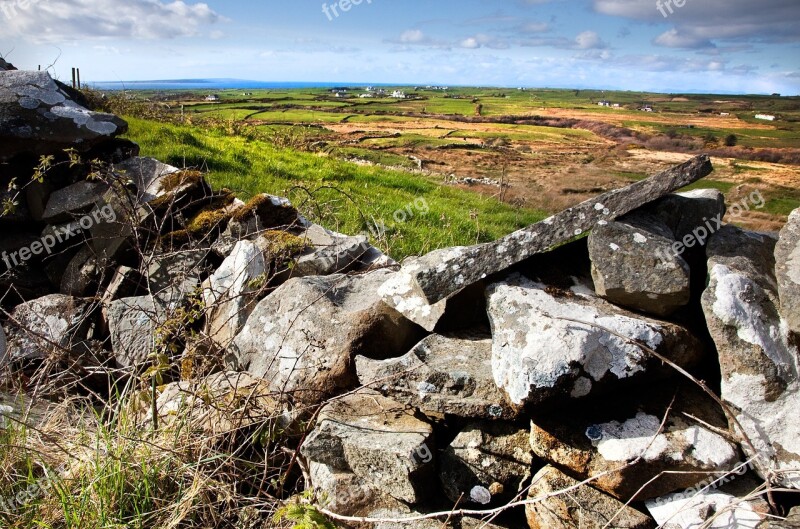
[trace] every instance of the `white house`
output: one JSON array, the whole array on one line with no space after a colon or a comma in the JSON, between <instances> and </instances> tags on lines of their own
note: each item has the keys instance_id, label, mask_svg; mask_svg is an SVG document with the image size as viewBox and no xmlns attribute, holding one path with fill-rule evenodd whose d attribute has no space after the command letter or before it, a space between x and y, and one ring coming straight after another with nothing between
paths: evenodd
<instances>
[{"instance_id":1,"label":"white house","mask_svg":"<svg viewBox=\"0 0 800 529\"><path fill-rule=\"evenodd\" d=\"M404 99L407 97L404 91L398 90L396 90L392 92L391 97L393 98L400 99Z\"/></svg>"},{"instance_id":2,"label":"white house","mask_svg":"<svg viewBox=\"0 0 800 529\"><path fill-rule=\"evenodd\" d=\"M770 121L774 121L777 117L773 115L761 114L756 114L755 117L757 119Z\"/></svg>"},{"instance_id":3,"label":"white house","mask_svg":"<svg viewBox=\"0 0 800 529\"><path fill-rule=\"evenodd\" d=\"M205 99L207 101L219 101L220 99L219 95L213 94L212 95L208 95Z\"/></svg>"},{"instance_id":4,"label":"white house","mask_svg":"<svg viewBox=\"0 0 800 529\"><path fill-rule=\"evenodd\" d=\"M604 107L611 107L611 102L606 100L602 100L598 102L598 105Z\"/></svg>"}]
</instances>

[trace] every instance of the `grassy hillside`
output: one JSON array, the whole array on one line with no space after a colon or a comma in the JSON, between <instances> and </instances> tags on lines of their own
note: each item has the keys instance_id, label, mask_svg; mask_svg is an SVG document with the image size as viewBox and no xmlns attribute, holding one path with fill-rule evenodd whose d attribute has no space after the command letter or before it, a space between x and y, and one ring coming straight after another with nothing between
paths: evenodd
<instances>
[{"instance_id":1,"label":"grassy hillside","mask_svg":"<svg viewBox=\"0 0 800 529\"><path fill-rule=\"evenodd\" d=\"M366 231L376 233L374 226L386 226L385 236L371 236L372 242L397 259L425 253L436 248L490 241L546 217L545 212L516 208L494 199L445 186L423 175L352 163L291 149L280 149L265 141L213 130L129 118L130 129L128 137L141 145L142 156L150 156L179 167L194 167L209 171L208 180L217 188L227 187L235 191L244 199L261 192L289 197L307 217L332 229L350 234Z\"/></svg>"}]
</instances>

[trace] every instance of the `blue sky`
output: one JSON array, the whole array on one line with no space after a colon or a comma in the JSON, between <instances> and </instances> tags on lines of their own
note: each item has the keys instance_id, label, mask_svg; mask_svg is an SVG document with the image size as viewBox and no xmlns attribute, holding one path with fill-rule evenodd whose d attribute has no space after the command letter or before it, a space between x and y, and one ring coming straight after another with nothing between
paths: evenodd
<instances>
[{"instance_id":1,"label":"blue sky","mask_svg":"<svg viewBox=\"0 0 800 529\"><path fill-rule=\"evenodd\" d=\"M55 75L67 79L70 67L80 66L84 80L99 81L193 78L235 78L268 81L299 81L596 88L646 90L800 94L800 0L364 0L346 10L348 0L256 0L211 0L205 3L162 0L0 0L0 53L21 68L51 65Z\"/></svg>"}]
</instances>

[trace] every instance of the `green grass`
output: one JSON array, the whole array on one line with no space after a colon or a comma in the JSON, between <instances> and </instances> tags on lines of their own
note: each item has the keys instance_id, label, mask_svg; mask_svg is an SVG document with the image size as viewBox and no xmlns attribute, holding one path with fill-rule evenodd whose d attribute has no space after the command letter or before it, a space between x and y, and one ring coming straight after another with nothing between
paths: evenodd
<instances>
[{"instance_id":1,"label":"green grass","mask_svg":"<svg viewBox=\"0 0 800 529\"><path fill-rule=\"evenodd\" d=\"M130 126L128 137L140 144L142 156L151 156L178 167L196 167L209 171L208 178L215 188L228 187L245 199L261 192L287 196L311 219L337 231L354 234L367 230L376 223L386 225L386 238L372 241L397 259L420 254L439 248L491 241L548 216L544 212L518 208L466 191L445 186L425 176L373 166L364 166L314 154L287 149L279 149L266 142L189 126L179 126L127 118Z\"/></svg>"},{"instance_id":2,"label":"green grass","mask_svg":"<svg viewBox=\"0 0 800 529\"><path fill-rule=\"evenodd\" d=\"M727 193L738 184L728 182L724 182L708 179L701 179L701 180L679 190L681 192L690 191L700 189L717 189L723 193Z\"/></svg>"}]
</instances>

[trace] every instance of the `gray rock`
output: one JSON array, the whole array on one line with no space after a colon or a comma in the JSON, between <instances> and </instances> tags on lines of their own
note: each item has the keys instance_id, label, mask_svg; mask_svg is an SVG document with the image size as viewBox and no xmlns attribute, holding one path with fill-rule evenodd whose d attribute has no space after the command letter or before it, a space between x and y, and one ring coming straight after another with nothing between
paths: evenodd
<instances>
[{"instance_id":1,"label":"gray rock","mask_svg":"<svg viewBox=\"0 0 800 529\"><path fill-rule=\"evenodd\" d=\"M417 258L406 259L400 270L389 278L384 285L379 288L378 293L387 305L392 307L403 315L429 332L433 332L435 328L446 312L447 300L443 300L431 305L422 297L414 293L412 289L415 273L426 265ZM459 253L461 249L453 249L453 253Z\"/></svg>"},{"instance_id":2,"label":"gray rock","mask_svg":"<svg viewBox=\"0 0 800 529\"><path fill-rule=\"evenodd\" d=\"M617 305L658 316L667 316L690 302L690 267L683 258L672 251L675 240L665 225L636 215L626 217L624 221L614 221L594 229L590 235L588 244L592 266L592 276L597 294Z\"/></svg>"},{"instance_id":3,"label":"gray rock","mask_svg":"<svg viewBox=\"0 0 800 529\"><path fill-rule=\"evenodd\" d=\"M778 282L778 290L780 301L780 314L787 323L790 331L800 335L800 209L796 209L790 216L788 222L781 231L778 243L775 250L776 266L776 274Z\"/></svg>"},{"instance_id":4,"label":"gray rock","mask_svg":"<svg viewBox=\"0 0 800 529\"><path fill-rule=\"evenodd\" d=\"M365 390L333 401L323 407L319 414L316 427L303 444L301 452L309 461L324 464L334 469L347 471L396 499L414 504L427 498L431 488L434 467L433 456L435 449L431 425L415 417L412 409L369 390Z\"/></svg>"},{"instance_id":5,"label":"gray rock","mask_svg":"<svg viewBox=\"0 0 800 529\"><path fill-rule=\"evenodd\" d=\"M579 398L601 391L621 380L633 380L660 375L666 371L659 361L636 345L622 339L618 335L642 342L684 368L699 360L703 351L702 345L689 331L677 325L640 316L616 307L597 297L586 286L576 286L570 291L560 291L516 275L503 282L493 284L487 289L488 309L493 338L492 364L495 382L506 391L513 403L539 404L561 395Z\"/></svg>"},{"instance_id":6,"label":"gray rock","mask_svg":"<svg viewBox=\"0 0 800 529\"><path fill-rule=\"evenodd\" d=\"M709 397L692 386L676 390L672 387L651 388L645 399L620 398L615 401L598 402L594 406L538 416L531 424L531 446L536 456L561 469L580 481L591 478L593 486L623 501L636 497L637 501L658 497L676 490L686 489L705 479L733 469L739 464L739 454L737 446L716 431L725 429L725 420L721 411Z\"/></svg>"},{"instance_id":7,"label":"gray rock","mask_svg":"<svg viewBox=\"0 0 800 529\"><path fill-rule=\"evenodd\" d=\"M707 247L710 282L701 300L709 330L718 350L722 378L721 398L739 412L737 418L745 432L732 425L738 435L744 433L752 443L743 442L742 447L749 457L756 457L756 469L764 477L775 472L774 479L783 486L800 488L800 422L795 419L800 403L800 387L797 345L788 341L788 327L778 313L779 299L774 270L775 238L726 226L712 237Z\"/></svg>"},{"instance_id":8,"label":"gray rock","mask_svg":"<svg viewBox=\"0 0 800 529\"><path fill-rule=\"evenodd\" d=\"M313 223L301 236L308 242L308 248L304 254L298 257L292 271L294 276L326 275L347 272L360 263L360 259L372 249L366 236L362 235L351 237L327 230Z\"/></svg>"},{"instance_id":9,"label":"gray rock","mask_svg":"<svg viewBox=\"0 0 800 529\"><path fill-rule=\"evenodd\" d=\"M356 381L354 361L356 355L361 354L372 357L388 357L406 352L418 337L414 325L382 302L374 293L391 272L380 270L363 275L353 276L338 275L291 279L259 303L242 330L231 345L228 361L235 369L247 371L254 376L269 379L273 390L294 392L296 398L306 401L319 402L327 396L352 386Z\"/></svg>"},{"instance_id":10,"label":"gray rock","mask_svg":"<svg viewBox=\"0 0 800 529\"><path fill-rule=\"evenodd\" d=\"M526 480L530 478L533 459L529 441L529 431L516 427L510 423L473 423L466 426L440 455L440 478L445 494L454 504L460 500L475 505L497 504L511 500L521 491Z\"/></svg>"},{"instance_id":11,"label":"gray rock","mask_svg":"<svg viewBox=\"0 0 800 529\"><path fill-rule=\"evenodd\" d=\"M60 283L60 291L62 294L79 297L88 296L95 293L89 292L90 287L97 281L104 264L97 261L90 246L83 246L67 265L63 272Z\"/></svg>"},{"instance_id":12,"label":"gray rock","mask_svg":"<svg viewBox=\"0 0 800 529\"><path fill-rule=\"evenodd\" d=\"M61 355L71 350L87 339L87 334L91 324L91 312L94 306L90 301L57 294L52 294L17 306L11 313L11 322L5 327L8 333L7 342L8 357L12 361L44 359L50 355Z\"/></svg>"},{"instance_id":13,"label":"gray rock","mask_svg":"<svg viewBox=\"0 0 800 529\"><path fill-rule=\"evenodd\" d=\"M179 302L165 302L149 295L139 297L125 298L114 301L106 308L106 313L115 359L118 365L123 368L138 367L148 361L148 357L155 351L156 346L157 332L174 314Z\"/></svg>"},{"instance_id":14,"label":"gray rock","mask_svg":"<svg viewBox=\"0 0 800 529\"><path fill-rule=\"evenodd\" d=\"M623 529L652 529L655 525L652 519L631 507L587 485L582 485L576 480L552 466L546 466L534 476L532 485L528 493L528 500L540 499L540 501L526 505L526 516L530 529L601 529L608 527Z\"/></svg>"},{"instance_id":15,"label":"gray rock","mask_svg":"<svg viewBox=\"0 0 800 529\"><path fill-rule=\"evenodd\" d=\"M16 155L24 153L35 155L55 154L70 147L83 151L127 131L127 124L116 116L92 112L74 102L53 80L47 72L3 71L0 75L0 161L8 160Z\"/></svg>"},{"instance_id":16,"label":"gray rock","mask_svg":"<svg viewBox=\"0 0 800 529\"><path fill-rule=\"evenodd\" d=\"M151 295L168 302L178 300L186 297L197 291L200 285L200 278L203 272L203 263L208 254L207 250L189 250L163 254L155 254L147 264L147 271L146 276Z\"/></svg>"},{"instance_id":17,"label":"gray rock","mask_svg":"<svg viewBox=\"0 0 800 529\"><path fill-rule=\"evenodd\" d=\"M591 230L596 226L614 219L700 179L711 173L713 169L709 157L703 155L648 179L633 184L623 189L615 190L571 208L541 222L513 233L495 242L466 248L452 248L435 251L419 259L404 292L409 304L416 306L436 303L492 274L502 271L534 255L547 252Z\"/></svg>"},{"instance_id":18,"label":"gray rock","mask_svg":"<svg viewBox=\"0 0 800 529\"><path fill-rule=\"evenodd\" d=\"M423 340L404 356L385 360L375 360L360 356L355 360L360 383L378 390L396 400L417 407L428 415L453 415L467 418L502 419L513 419L519 414L519 408L510 403L504 392L498 388L494 381L491 363L491 339L465 335L431 335Z\"/></svg>"},{"instance_id":19,"label":"gray rock","mask_svg":"<svg viewBox=\"0 0 800 529\"><path fill-rule=\"evenodd\" d=\"M252 283L260 277L266 278L269 272L269 265L266 261L262 252L253 242L244 240L237 243L232 252L212 276L203 283L203 297L207 313L207 335L223 349L227 347L243 327L254 307L254 295L258 288Z\"/></svg>"},{"instance_id":20,"label":"gray rock","mask_svg":"<svg viewBox=\"0 0 800 529\"><path fill-rule=\"evenodd\" d=\"M153 158L140 157L136 157L114 165L113 169L116 174L130 181L137 188L137 199L140 204L145 204L165 194L162 184L165 177L180 171L178 168L163 163Z\"/></svg>"},{"instance_id":21,"label":"gray rock","mask_svg":"<svg viewBox=\"0 0 800 529\"><path fill-rule=\"evenodd\" d=\"M81 181L51 193L42 217L45 222L58 223L70 220L76 215L85 213L101 200L108 187L105 183L99 182Z\"/></svg>"},{"instance_id":22,"label":"gray rock","mask_svg":"<svg viewBox=\"0 0 800 529\"><path fill-rule=\"evenodd\" d=\"M721 192L715 189L700 189L692 191L670 194L657 201L647 205L639 210L649 216L657 218L667 226L673 235L676 241L681 241L688 235L692 235L698 242L697 246L703 247L711 234L719 228L719 224L724 218L726 211L725 197Z\"/></svg>"},{"instance_id":23,"label":"gray rock","mask_svg":"<svg viewBox=\"0 0 800 529\"><path fill-rule=\"evenodd\" d=\"M684 491L646 501L647 510L660 526L669 529L697 529L701 527L717 528L756 529L769 517L770 507L764 498L756 493L764 483L747 475L732 474L726 477L722 476L714 482L712 477ZM731 484L722 484L731 480Z\"/></svg>"},{"instance_id":24,"label":"gray rock","mask_svg":"<svg viewBox=\"0 0 800 529\"><path fill-rule=\"evenodd\" d=\"M140 285L141 281L141 277L138 271L126 266L118 266L115 270L113 275L101 298L101 303L105 306L116 300L133 296Z\"/></svg>"},{"instance_id":25,"label":"gray rock","mask_svg":"<svg viewBox=\"0 0 800 529\"><path fill-rule=\"evenodd\" d=\"M0 58L0 71L5 71L16 70L16 68L10 63L9 63L3 59Z\"/></svg>"},{"instance_id":26,"label":"gray rock","mask_svg":"<svg viewBox=\"0 0 800 529\"><path fill-rule=\"evenodd\" d=\"M323 463L309 462L309 480L316 494L320 499L320 505L332 512L345 516L365 516L379 509L396 512L408 511L407 507L399 501L384 493L372 484L362 480L354 473L346 470L336 469Z\"/></svg>"}]
</instances>

